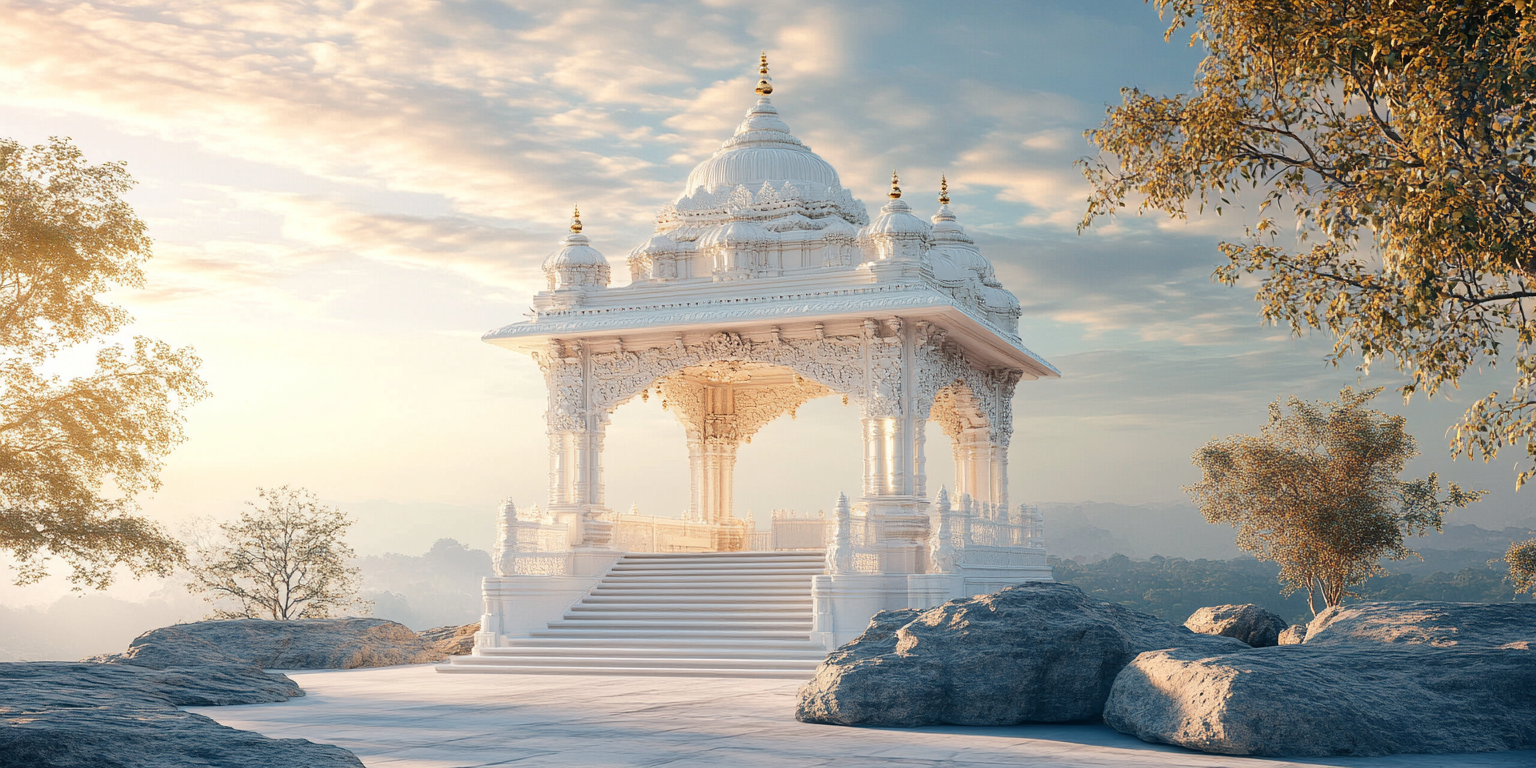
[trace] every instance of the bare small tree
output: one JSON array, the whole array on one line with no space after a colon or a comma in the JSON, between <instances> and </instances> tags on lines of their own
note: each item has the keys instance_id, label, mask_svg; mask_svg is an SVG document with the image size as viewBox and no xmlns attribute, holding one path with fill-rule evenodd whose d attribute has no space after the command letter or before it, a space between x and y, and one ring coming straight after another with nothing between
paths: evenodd
<instances>
[{"instance_id":1,"label":"bare small tree","mask_svg":"<svg viewBox=\"0 0 1536 768\"><path fill-rule=\"evenodd\" d=\"M1405 430L1405 419L1363 407L1382 390L1359 391L1345 387L1337 401L1313 403L1293 397L1270 405L1270 420L1258 437L1241 435L1211 441L1196 452L1192 462L1202 470L1202 481L1186 488L1209 523L1228 523L1238 528L1236 544L1261 559L1279 563L1286 594L1305 588L1310 609L1336 606L1352 594L1351 588L1383 570L1378 561L1417 556L1405 546L1405 537L1441 529L1444 512L1475 502L1484 491L1462 489L1453 483L1442 498L1438 476L1408 481L1398 479L1408 460L1418 454L1413 437Z\"/></svg>"},{"instance_id":2,"label":"bare small tree","mask_svg":"<svg viewBox=\"0 0 1536 768\"><path fill-rule=\"evenodd\" d=\"M371 604L357 598L361 570L346 565L356 555L342 539L353 521L340 511L321 504L309 491L285 486L272 489L257 488L260 503L247 502L248 509L236 521L220 525L223 542L194 544L197 563L191 567L193 578L187 589L215 605L212 618L265 618L283 620L331 617L336 610L352 607L366 610ZM236 609L218 607L226 599L238 605Z\"/></svg>"}]
</instances>

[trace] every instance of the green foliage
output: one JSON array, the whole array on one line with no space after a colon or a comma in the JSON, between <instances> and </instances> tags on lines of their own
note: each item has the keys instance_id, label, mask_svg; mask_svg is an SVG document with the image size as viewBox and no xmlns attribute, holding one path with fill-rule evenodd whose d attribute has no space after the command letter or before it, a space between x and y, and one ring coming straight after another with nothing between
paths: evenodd
<instances>
[{"instance_id":1,"label":"green foliage","mask_svg":"<svg viewBox=\"0 0 1536 768\"><path fill-rule=\"evenodd\" d=\"M1202 606L1255 603L1295 623L1307 623L1312 615L1300 593L1283 594L1277 583L1280 568L1277 564L1246 558L1227 560L1195 560L1155 557L1147 561L1137 561L1118 555L1098 562L1084 563L1050 558L1057 581L1074 584L1093 597L1180 624ZM1462 602L1507 602L1519 599L1500 571L1473 567L1456 573L1437 572L1418 578L1408 574L1382 574L1366 580L1357 590L1365 600L1432 600Z\"/></svg>"},{"instance_id":2,"label":"green foliage","mask_svg":"<svg viewBox=\"0 0 1536 768\"><path fill-rule=\"evenodd\" d=\"M1337 605L1368 577L1382 573L1381 559L1399 560L1416 555L1404 544L1405 537L1442 529L1444 512L1473 502L1484 492L1463 490L1453 483L1442 499L1437 475L1407 482L1397 479L1409 459L1417 455L1414 438L1406 432L1404 418L1364 408L1381 390L1358 392L1346 387L1336 402L1310 403L1294 397L1270 404L1270 419L1258 437L1240 435L1211 441L1196 452L1192 462L1202 470L1202 480L1186 488L1209 523L1228 523L1238 528L1237 545L1262 560L1278 562L1286 593L1305 589L1310 607Z\"/></svg>"},{"instance_id":3,"label":"green foliage","mask_svg":"<svg viewBox=\"0 0 1536 768\"><path fill-rule=\"evenodd\" d=\"M208 394L196 371L201 363L190 348L174 349L160 341L137 336L130 346L107 344L96 351L94 372L69 379L47 371L47 363L65 349L105 341L132 321L124 310L101 302L99 296L117 286L142 286L142 263L151 256L144 224L121 197L134 184L121 163L90 165L66 139L30 148L0 138L0 548L19 562L18 584L34 582L47 575L49 558L58 557L70 564L75 584L106 588L119 564L136 574L168 574L183 558L183 547L156 524L136 515L135 495L156 489L164 457L183 439L183 409Z\"/></svg>"}]
</instances>

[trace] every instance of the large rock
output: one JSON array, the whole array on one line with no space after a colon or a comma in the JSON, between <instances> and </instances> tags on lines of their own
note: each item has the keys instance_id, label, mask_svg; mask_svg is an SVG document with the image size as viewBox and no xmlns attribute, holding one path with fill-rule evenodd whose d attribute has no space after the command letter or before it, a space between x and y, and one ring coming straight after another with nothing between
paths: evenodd
<instances>
[{"instance_id":1,"label":"large rock","mask_svg":"<svg viewBox=\"0 0 1536 768\"><path fill-rule=\"evenodd\" d=\"M435 647L448 655L468 655L472 653L474 646L474 635L482 628L479 622L471 624L463 625L452 625L437 627L421 631L419 634L423 639L433 643Z\"/></svg>"},{"instance_id":2,"label":"large rock","mask_svg":"<svg viewBox=\"0 0 1536 768\"><path fill-rule=\"evenodd\" d=\"M139 665L156 669L209 664L237 664L269 669L345 669L443 661L449 654L397 622L367 618L282 621L247 619L194 622L152 630L136 638L125 653L96 657L92 660Z\"/></svg>"},{"instance_id":3,"label":"large rock","mask_svg":"<svg viewBox=\"0 0 1536 768\"><path fill-rule=\"evenodd\" d=\"M212 706L279 702L305 694L289 677L255 669L225 666L156 670L128 665L80 662L0 662L0 713L111 706L149 707Z\"/></svg>"},{"instance_id":4,"label":"large rock","mask_svg":"<svg viewBox=\"0 0 1536 768\"><path fill-rule=\"evenodd\" d=\"M342 748L296 739L274 739L225 727L206 717L176 710L176 706L244 704L282 701L303 693L289 678L246 667L169 668L160 670L125 664L36 662L0 664L0 768L27 766L79 767L112 765L130 768L172 766L262 767L317 766L361 766L360 761Z\"/></svg>"},{"instance_id":5,"label":"large rock","mask_svg":"<svg viewBox=\"0 0 1536 768\"><path fill-rule=\"evenodd\" d=\"M1444 648L1473 646L1494 647L1509 645L1529 647L1536 639L1536 603L1462 603L1427 601L1354 603L1328 609L1316 616L1306 629L1305 644L1318 646L1348 644L1422 644Z\"/></svg>"},{"instance_id":6,"label":"large rock","mask_svg":"<svg viewBox=\"0 0 1536 768\"><path fill-rule=\"evenodd\" d=\"M1536 748L1536 651L1489 647L1444 649L1426 645L1346 644L1318 646L1308 643L1214 655L1189 648L1142 653L1118 675L1104 710L1105 723L1144 740L1222 754L1278 756L1379 755L1413 752L1448 753Z\"/></svg>"},{"instance_id":7,"label":"large rock","mask_svg":"<svg viewBox=\"0 0 1536 768\"><path fill-rule=\"evenodd\" d=\"M1008 725L1026 722L1071 722L1098 718L1118 670L1142 651L1186 645L1217 654L1248 647L1230 638L1196 634L1156 618L1090 598L1071 584L1029 583L975 598L953 601L933 609L892 611L876 615L863 635L829 655L812 680L800 689L797 719L806 722L852 725L915 726L940 723L963 725Z\"/></svg>"},{"instance_id":8,"label":"large rock","mask_svg":"<svg viewBox=\"0 0 1536 768\"><path fill-rule=\"evenodd\" d=\"M1298 624L1290 626L1279 634L1277 645L1295 645L1305 642L1307 631L1307 626Z\"/></svg>"},{"instance_id":9,"label":"large rock","mask_svg":"<svg viewBox=\"0 0 1536 768\"><path fill-rule=\"evenodd\" d=\"M1211 635L1218 635L1235 638L1253 647L1267 647L1277 645L1280 633L1288 627L1287 621L1257 605L1251 604L1206 607L1199 609L1186 620L1184 626L1194 632Z\"/></svg>"}]
</instances>

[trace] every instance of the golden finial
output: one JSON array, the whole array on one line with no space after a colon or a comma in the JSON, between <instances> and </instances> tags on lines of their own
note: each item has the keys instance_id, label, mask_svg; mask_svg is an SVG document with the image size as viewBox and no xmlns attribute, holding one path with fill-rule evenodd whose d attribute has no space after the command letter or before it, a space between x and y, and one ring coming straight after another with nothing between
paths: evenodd
<instances>
[{"instance_id":1,"label":"golden finial","mask_svg":"<svg viewBox=\"0 0 1536 768\"><path fill-rule=\"evenodd\" d=\"M947 189L947 177L941 174L941 188L938 200L943 205L948 205L950 201Z\"/></svg>"},{"instance_id":2,"label":"golden finial","mask_svg":"<svg viewBox=\"0 0 1536 768\"><path fill-rule=\"evenodd\" d=\"M760 54L760 62L759 71L760 77L755 92L762 96L767 96L773 92L773 88L768 73L768 68L765 51Z\"/></svg>"},{"instance_id":3,"label":"golden finial","mask_svg":"<svg viewBox=\"0 0 1536 768\"><path fill-rule=\"evenodd\" d=\"M899 199L902 194L899 184L899 179L895 170L893 170L891 182L891 189L888 195L890 199Z\"/></svg>"},{"instance_id":4,"label":"golden finial","mask_svg":"<svg viewBox=\"0 0 1536 768\"><path fill-rule=\"evenodd\" d=\"M579 206L573 206L573 216L570 228L571 233L580 233L582 230L582 223L580 219Z\"/></svg>"}]
</instances>

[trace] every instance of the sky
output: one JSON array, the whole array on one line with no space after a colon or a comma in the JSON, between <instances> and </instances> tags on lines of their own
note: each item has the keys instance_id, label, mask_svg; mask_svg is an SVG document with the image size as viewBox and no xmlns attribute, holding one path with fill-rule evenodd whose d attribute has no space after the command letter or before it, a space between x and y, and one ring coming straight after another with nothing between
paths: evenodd
<instances>
[{"instance_id":1,"label":"sky","mask_svg":"<svg viewBox=\"0 0 1536 768\"><path fill-rule=\"evenodd\" d=\"M1207 439L1258 429L1276 396L1332 397L1342 385L1393 386L1401 379L1380 364L1369 375L1323 363L1331 341L1261 326L1251 289L1212 284L1219 240L1240 235L1251 210L1178 221L1128 215L1077 232L1088 188L1074 161L1093 153L1083 137L1126 86L1164 95L1188 90L1199 57L1142 2L853 3L643 2L37 2L0 0L0 134L29 144L69 135L92 161L124 160L139 184L129 197L156 240L146 288L112 295L138 319L131 331L196 348L214 397L188 410L188 440L168 458L161 491L142 499L147 514L175 528L198 516L232 517L260 486L301 485L356 515L359 553L424 551L441 535L488 548L498 501L541 502L547 492L542 379L531 360L479 341L485 331L520 320L577 202L588 234L626 282L623 255L649 233L656 211L680 192L689 170L719 147L752 102L758 52L769 54L777 107L795 134L831 163L854 195L877 206L893 167L920 213L946 173L957 213L1024 307L1023 342L1062 370L1061 379L1019 385L1009 480L1014 501L1170 502L1198 477L1188 458ZM859 481L857 411L830 397L764 429L738 459L737 510L822 509ZM682 428L654 402L626 404L612 419L606 453L609 504L674 516L684 504L687 482ZM1450 460L1445 435L1469 402L1504 383L1496 370L1433 402L1381 398L1381 408L1405 414L1424 454L1410 468L1490 490L1488 498L1456 519L1496 527L1532 519L1529 493L1515 495L1512 454L1489 465ZM942 433L930 434L930 487L951 471Z\"/></svg>"}]
</instances>

